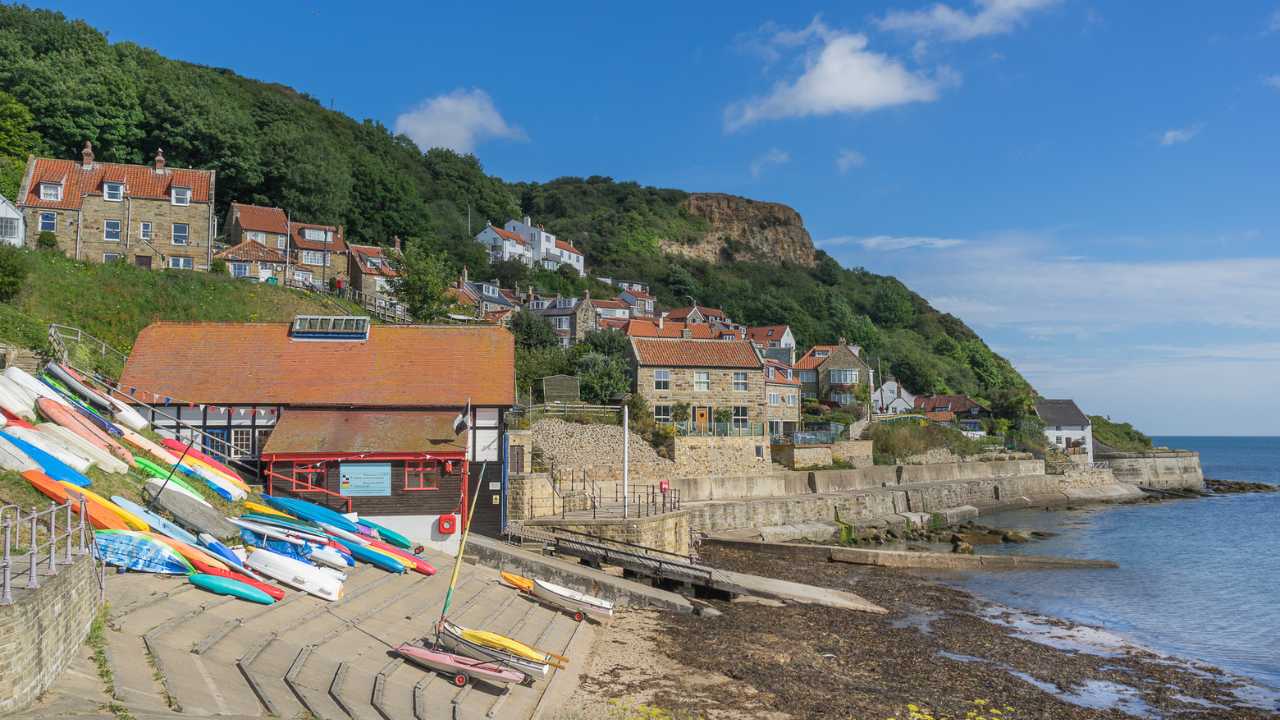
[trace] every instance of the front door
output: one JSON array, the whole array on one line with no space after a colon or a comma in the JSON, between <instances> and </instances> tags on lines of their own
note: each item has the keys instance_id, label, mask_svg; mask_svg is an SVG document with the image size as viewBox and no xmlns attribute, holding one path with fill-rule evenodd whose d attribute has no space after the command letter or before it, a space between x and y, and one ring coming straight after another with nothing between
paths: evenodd
<instances>
[{"instance_id":1,"label":"front door","mask_svg":"<svg viewBox=\"0 0 1280 720\"><path fill-rule=\"evenodd\" d=\"M135 257L135 263L137 267L148 269L152 268L152 257L150 256L139 255Z\"/></svg>"},{"instance_id":2,"label":"front door","mask_svg":"<svg viewBox=\"0 0 1280 720\"><path fill-rule=\"evenodd\" d=\"M705 432L709 429L711 414L711 408L704 406L695 407L695 427L698 431Z\"/></svg>"}]
</instances>

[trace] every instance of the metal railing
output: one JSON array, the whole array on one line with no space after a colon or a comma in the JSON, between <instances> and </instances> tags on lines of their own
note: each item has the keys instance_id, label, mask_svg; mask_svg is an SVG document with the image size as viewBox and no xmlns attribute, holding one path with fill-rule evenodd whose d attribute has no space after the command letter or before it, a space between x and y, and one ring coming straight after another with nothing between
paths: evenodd
<instances>
[{"instance_id":1,"label":"metal railing","mask_svg":"<svg viewBox=\"0 0 1280 720\"><path fill-rule=\"evenodd\" d=\"M655 577L681 580L707 586L713 585L720 579L714 568L698 564L696 558L617 540L603 538L558 527L532 526L521 523L514 523L507 528L508 535L526 541L541 542L557 555L568 555L595 563L621 566Z\"/></svg>"},{"instance_id":2,"label":"metal railing","mask_svg":"<svg viewBox=\"0 0 1280 720\"><path fill-rule=\"evenodd\" d=\"M686 421L669 423L675 428L677 435L689 437L764 437L767 433L767 427L765 423L732 421L728 422L700 422L691 419Z\"/></svg>"},{"instance_id":3,"label":"metal railing","mask_svg":"<svg viewBox=\"0 0 1280 720\"><path fill-rule=\"evenodd\" d=\"M48 334L49 342L55 353L65 362L70 363L73 357L78 363L91 360L94 364L94 369L98 371L118 373L122 371L127 359L127 355L98 338L87 333L76 327L54 323L49 325Z\"/></svg>"},{"instance_id":4,"label":"metal railing","mask_svg":"<svg viewBox=\"0 0 1280 720\"><path fill-rule=\"evenodd\" d=\"M514 429L526 429L539 420L547 417L588 424L621 424L621 406L598 405L583 403L548 403L514 408L507 415L507 426Z\"/></svg>"},{"instance_id":5,"label":"metal railing","mask_svg":"<svg viewBox=\"0 0 1280 720\"><path fill-rule=\"evenodd\" d=\"M411 324L415 322L405 306L400 302L381 294L363 292L349 287L338 289L331 289L322 284L299 280L295 277L288 280L285 287L316 293L328 295L354 302L384 321L399 324Z\"/></svg>"},{"instance_id":6,"label":"metal railing","mask_svg":"<svg viewBox=\"0 0 1280 720\"><path fill-rule=\"evenodd\" d=\"M570 488L553 483L553 492L549 497L537 498L530 494L526 506L526 519L557 517L562 519L577 518L605 519L610 518L643 518L678 511L683 507L680 489L670 488L665 492L657 485L633 485L628 488L624 507L622 485L615 484L612 492L596 490L593 486Z\"/></svg>"},{"instance_id":7,"label":"metal railing","mask_svg":"<svg viewBox=\"0 0 1280 720\"><path fill-rule=\"evenodd\" d=\"M85 500L81 497L78 501L69 500L61 506L51 501L48 508L39 511L34 505L25 515L19 505L7 505L0 508L0 533L3 537L3 554L0 558L0 605L12 604L15 584L25 573L26 579L20 587L30 590L39 589L41 574L52 576L57 574L59 566L70 565L86 553L96 554L91 530L86 521L87 507ZM94 569L99 583L100 599L105 590L105 571L100 561ZM76 503L77 519L73 519L73 503Z\"/></svg>"}]
</instances>

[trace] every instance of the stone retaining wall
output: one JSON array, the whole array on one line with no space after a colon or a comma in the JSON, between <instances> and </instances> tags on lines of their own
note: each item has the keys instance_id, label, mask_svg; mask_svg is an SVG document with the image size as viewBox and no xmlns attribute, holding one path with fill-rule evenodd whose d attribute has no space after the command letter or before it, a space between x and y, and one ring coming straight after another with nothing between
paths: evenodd
<instances>
[{"instance_id":1,"label":"stone retaining wall","mask_svg":"<svg viewBox=\"0 0 1280 720\"><path fill-rule=\"evenodd\" d=\"M0 607L0 715L11 713L27 706L50 687L67 664L76 655L102 602L93 558L86 553L69 565L60 567L56 576L42 578L40 588L34 591L14 590L14 604Z\"/></svg>"},{"instance_id":2,"label":"stone retaining wall","mask_svg":"<svg viewBox=\"0 0 1280 720\"><path fill-rule=\"evenodd\" d=\"M809 468L827 467L833 464L833 455L831 446L822 445L816 446L774 445L772 451L774 460L780 464L793 470Z\"/></svg>"},{"instance_id":3,"label":"stone retaining wall","mask_svg":"<svg viewBox=\"0 0 1280 720\"><path fill-rule=\"evenodd\" d=\"M846 440L831 444L831 454L834 460L850 463L855 468L863 468L873 465L873 444L871 440Z\"/></svg>"},{"instance_id":4,"label":"stone retaining wall","mask_svg":"<svg viewBox=\"0 0 1280 720\"><path fill-rule=\"evenodd\" d=\"M1103 455L1096 455L1096 459L1107 463L1118 480L1151 489L1203 489L1204 478L1197 451L1166 451L1145 453L1119 453Z\"/></svg>"},{"instance_id":5,"label":"stone retaining wall","mask_svg":"<svg viewBox=\"0 0 1280 720\"><path fill-rule=\"evenodd\" d=\"M556 527L604 539L622 542L686 556L690 554L690 518L686 511L678 511L647 517L623 519L619 518L570 518L566 519L552 518L540 518L526 521L525 525L534 527L545 526Z\"/></svg>"}]
</instances>

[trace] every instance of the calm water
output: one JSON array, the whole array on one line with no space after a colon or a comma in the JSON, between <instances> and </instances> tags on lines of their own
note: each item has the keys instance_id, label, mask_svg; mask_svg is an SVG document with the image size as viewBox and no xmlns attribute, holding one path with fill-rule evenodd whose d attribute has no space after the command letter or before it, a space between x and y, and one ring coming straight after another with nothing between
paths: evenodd
<instances>
[{"instance_id":1,"label":"calm water","mask_svg":"<svg viewBox=\"0 0 1280 720\"><path fill-rule=\"evenodd\" d=\"M1046 530L1061 533L1056 537L1022 546L994 546L990 552L1112 559L1121 565L1119 570L982 574L967 579L964 586L982 596L1012 606L1106 628L1144 645L1185 658L1204 661L1280 689L1280 492L1057 512L1017 511L984 516L983 522L997 526ZM1200 451L1205 477L1280 484L1280 438L1164 437L1157 444Z\"/></svg>"}]
</instances>

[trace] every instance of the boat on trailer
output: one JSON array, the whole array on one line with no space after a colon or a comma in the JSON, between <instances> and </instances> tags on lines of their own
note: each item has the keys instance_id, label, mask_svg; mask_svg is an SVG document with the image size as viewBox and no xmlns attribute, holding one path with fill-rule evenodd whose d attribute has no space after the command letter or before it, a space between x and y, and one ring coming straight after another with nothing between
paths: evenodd
<instances>
[{"instance_id":1,"label":"boat on trailer","mask_svg":"<svg viewBox=\"0 0 1280 720\"><path fill-rule=\"evenodd\" d=\"M612 602L536 578L532 582L530 594L547 604L570 612L576 621L581 622L587 617L592 617L598 620L612 618L614 607Z\"/></svg>"},{"instance_id":2,"label":"boat on trailer","mask_svg":"<svg viewBox=\"0 0 1280 720\"><path fill-rule=\"evenodd\" d=\"M397 647L396 652L409 661L449 676L454 684L459 687L465 686L470 679L474 678L497 684L524 683L530 679L526 673L505 666L501 662L476 659L452 653L406 643Z\"/></svg>"}]
</instances>

